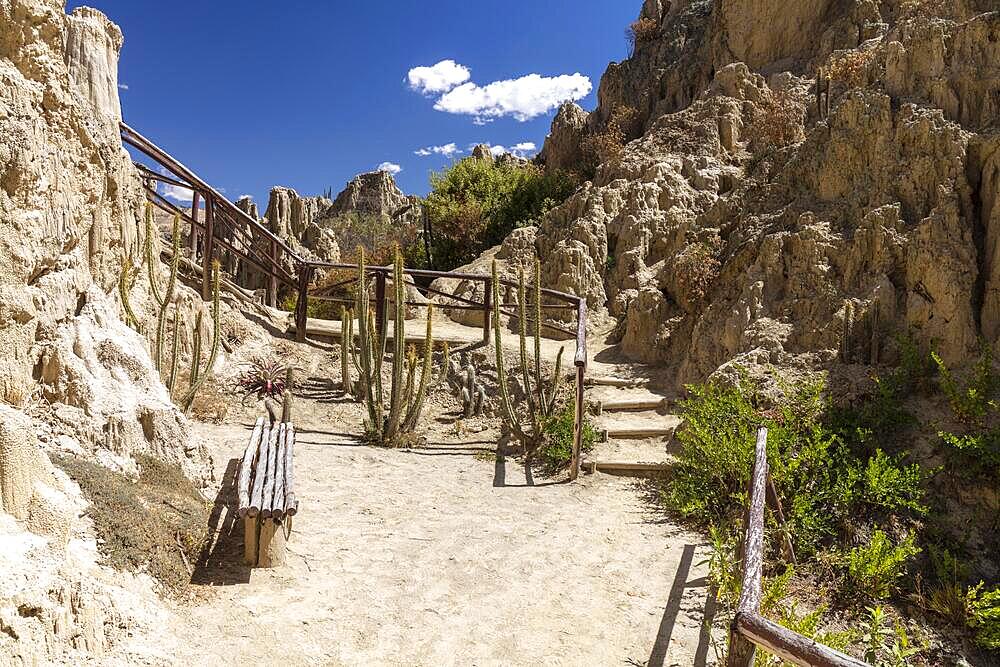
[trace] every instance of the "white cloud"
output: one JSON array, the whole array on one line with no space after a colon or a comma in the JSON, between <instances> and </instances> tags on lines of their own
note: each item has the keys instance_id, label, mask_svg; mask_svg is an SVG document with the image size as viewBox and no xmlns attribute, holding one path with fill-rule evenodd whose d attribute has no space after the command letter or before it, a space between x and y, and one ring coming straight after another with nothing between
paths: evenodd
<instances>
[{"instance_id":1,"label":"white cloud","mask_svg":"<svg viewBox=\"0 0 1000 667\"><path fill-rule=\"evenodd\" d=\"M491 154L495 157L497 157L507 152L507 149L502 145L489 145L489 149Z\"/></svg>"},{"instance_id":2,"label":"white cloud","mask_svg":"<svg viewBox=\"0 0 1000 667\"><path fill-rule=\"evenodd\" d=\"M192 190L171 184L167 183L160 183L160 192L164 197L183 203L191 202L193 198Z\"/></svg>"},{"instance_id":3,"label":"white cloud","mask_svg":"<svg viewBox=\"0 0 1000 667\"><path fill-rule=\"evenodd\" d=\"M390 162L386 161L379 164L376 170L379 171L384 171L390 174L395 175L402 171L402 167L400 165Z\"/></svg>"},{"instance_id":4,"label":"white cloud","mask_svg":"<svg viewBox=\"0 0 1000 667\"><path fill-rule=\"evenodd\" d=\"M421 66L410 69L407 75L408 84L411 89L426 95L430 95L447 92L456 86L467 81L470 76L470 69L450 59L445 59L431 66Z\"/></svg>"},{"instance_id":5,"label":"white cloud","mask_svg":"<svg viewBox=\"0 0 1000 667\"><path fill-rule=\"evenodd\" d=\"M454 142L450 142L450 143L438 146L430 146L416 150L413 154L420 156L429 156L433 154L437 154L442 155L447 158L451 158L454 156L463 152Z\"/></svg>"},{"instance_id":6,"label":"white cloud","mask_svg":"<svg viewBox=\"0 0 1000 667\"><path fill-rule=\"evenodd\" d=\"M516 155L521 156L530 153L534 153L537 149L536 144L532 142L521 142L511 147L510 151Z\"/></svg>"},{"instance_id":7,"label":"white cloud","mask_svg":"<svg viewBox=\"0 0 1000 667\"><path fill-rule=\"evenodd\" d=\"M128 90L129 88L128 84L119 83L118 86L119 89L124 90Z\"/></svg>"},{"instance_id":8,"label":"white cloud","mask_svg":"<svg viewBox=\"0 0 1000 667\"><path fill-rule=\"evenodd\" d=\"M576 74L545 77L538 74L530 74L519 78L497 81L481 86L473 82L467 82L450 89L438 98L434 105L435 110L456 114L471 115L478 125L500 117L511 116L519 121L526 121L552 110L566 100L578 100L591 92L593 86L587 76Z\"/></svg>"}]
</instances>

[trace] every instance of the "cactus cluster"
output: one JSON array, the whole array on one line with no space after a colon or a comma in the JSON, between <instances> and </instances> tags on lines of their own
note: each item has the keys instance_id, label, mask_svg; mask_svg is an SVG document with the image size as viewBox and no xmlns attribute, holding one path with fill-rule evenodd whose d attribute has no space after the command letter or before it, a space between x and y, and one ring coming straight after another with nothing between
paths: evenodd
<instances>
[{"instance_id":1,"label":"cactus cluster","mask_svg":"<svg viewBox=\"0 0 1000 667\"><path fill-rule=\"evenodd\" d=\"M366 439L374 444L386 446L399 446L408 444L421 414L425 397L431 382L433 346L432 325L433 307L428 305L426 332L423 344L423 358L419 361L413 345L407 351L405 343L405 300L402 258L397 247L393 267L393 344L390 386L384 387L382 371L387 341L387 329L377 331L369 293L371 284L366 274L364 250L359 248L358 276L354 311L357 315L358 345L353 347L353 332L348 324L342 331L342 342L350 352L359 377L354 392L365 404L368 416L365 422ZM349 373L344 373L344 385L353 385ZM421 366L419 382L416 377L417 365ZM342 313L346 323L349 313ZM388 392L388 407L384 405Z\"/></svg>"},{"instance_id":2,"label":"cactus cluster","mask_svg":"<svg viewBox=\"0 0 1000 667\"><path fill-rule=\"evenodd\" d=\"M166 339L168 312L172 310L172 329L169 370L166 374L166 384L170 395L174 398L179 360L181 338L193 339L188 388L177 402L185 411L189 410L198 391L204 382L217 357L220 340L220 308L219 304L220 268L218 261L213 261L211 270L213 331L211 349L205 369L201 369L201 349L203 334L203 319L201 311L197 314L193 331L189 332L181 322L178 303L174 295L181 256L180 247L180 215L175 213L172 226L172 253L167 284L162 292L156 272L158 261L158 236L153 223L152 204L147 202L145 213L145 232L144 255L151 294L157 310L157 325L154 342L154 363L157 371L164 376L163 350ZM134 280L139 271L134 269L130 258L125 258L119 282L119 289L127 323L142 334L141 325L130 304L129 295Z\"/></svg>"},{"instance_id":3,"label":"cactus cluster","mask_svg":"<svg viewBox=\"0 0 1000 667\"><path fill-rule=\"evenodd\" d=\"M446 349L445 355L449 384L459 392L463 407L463 417L481 416L486 406L486 389L478 380L477 374L472 363L468 363L464 372L458 363L448 358Z\"/></svg>"},{"instance_id":4,"label":"cactus cluster","mask_svg":"<svg viewBox=\"0 0 1000 667\"><path fill-rule=\"evenodd\" d=\"M519 271L517 309L521 379L526 411L522 405L516 408L507 382L502 345L500 283L495 259L492 266L492 294L494 337L501 411L504 422L515 439L520 442L526 457L530 459L535 450L542 444L544 423L553 415L561 368L563 348L559 350L552 376L546 383L542 376L540 339L542 315L541 300L540 267L536 259L533 286L533 327L534 343L533 368L530 368L526 342L527 324L525 279L523 270Z\"/></svg>"}]
</instances>

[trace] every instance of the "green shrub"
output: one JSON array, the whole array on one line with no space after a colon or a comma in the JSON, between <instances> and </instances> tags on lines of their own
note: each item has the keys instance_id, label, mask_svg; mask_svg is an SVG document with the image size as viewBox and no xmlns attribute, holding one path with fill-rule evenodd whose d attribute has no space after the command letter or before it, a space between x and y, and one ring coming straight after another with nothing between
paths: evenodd
<instances>
[{"instance_id":1,"label":"green shrub","mask_svg":"<svg viewBox=\"0 0 1000 667\"><path fill-rule=\"evenodd\" d=\"M833 536L848 517L866 509L886 513L923 514L923 473L917 465L901 466L901 457L890 457L878 450L871 459L855 456L839 433L825 424L828 407L822 397L823 382L806 382L785 389L785 398L773 409L765 412L756 407L760 401L753 386L743 380L734 388L710 384L687 387L690 396L681 403L685 422L677 435L682 447L670 482L662 493L667 504L684 517L702 526L727 525L742 514L749 477L757 426L768 427L768 463L775 486L784 506L788 531L799 555L807 556L815 552L822 542Z\"/></svg>"},{"instance_id":2,"label":"green shrub","mask_svg":"<svg viewBox=\"0 0 1000 667\"><path fill-rule=\"evenodd\" d=\"M862 630L861 640L863 647L865 660L876 667L906 667L911 664L910 658L921 652L922 648L913 645L904 626L897 621L893 628L888 627L888 617L882 606L866 607L867 615L860 623Z\"/></svg>"},{"instance_id":3,"label":"green shrub","mask_svg":"<svg viewBox=\"0 0 1000 667\"><path fill-rule=\"evenodd\" d=\"M449 270L470 262L485 250L499 243L515 228L529 224L554 206L562 202L575 190L577 183L572 175L561 171L544 171L535 165L467 158L431 175L431 191L425 200L433 241L432 253L436 270Z\"/></svg>"},{"instance_id":4,"label":"green shrub","mask_svg":"<svg viewBox=\"0 0 1000 667\"><path fill-rule=\"evenodd\" d=\"M992 352L989 346L984 344L981 357L974 366L967 385L962 386L935 351L930 354L938 370L940 386L956 418L968 425L981 426L987 414L993 411L997 405L991 400L997 386L997 381L992 372Z\"/></svg>"},{"instance_id":5,"label":"green shrub","mask_svg":"<svg viewBox=\"0 0 1000 667\"><path fill-rule=\"evenodd\" d=\"M1000 650L1000 586L983 592L984 582L982 582L971 588L967 595L970 613L969 624L976 632L977 643L986 648L996 651Z\"/></svg>"},{"instance_id":6,"label":"green shrub","mask_svg":"<svg viewBox=\"0 0 1000 667\"><path fill-rule=\"evenodd\" d=\"M567 403L565 407L544 422L542 426L543 434L543 442L536 452L536 459L546 473L552 474L570 464L575 434L575 408L573 404ZM583 431L581 445L581 451L586 452L591 450L596 439L596 432L589 420L584 416Z\"/></svg>"},{"instance_id":7,"label":"green shrub","mask_svg":"<svg viewBox=\"0 0 1000 667\"><path fill-rule=\"evenodd\" d=\"M911 533L898 545L893 545L889 537L882 530L875 530L867 544L856 547L848 552L846 560L848 578L858 591L874 599L887 598L895 589L897 580L903 574L907 561L922 551L914 543L914 537Z\"/></svg>"},{"instance_id":8,"label":"green shrub","mask_svg":"<svg viewBox=\"0 0 1000 667\"><path fill-rule=\"evenodd\" d=\"M927 475L917 463L905 467L902 463L904 455L893 457L886 455L881 449L877 449L874 455L868 461L863 471L864 489L863 499L870 505L891 513L906 511L916 515L923 516L927 514L928 508L922 501L924 494L922 486Z\"/></svg>"}]
</instances>

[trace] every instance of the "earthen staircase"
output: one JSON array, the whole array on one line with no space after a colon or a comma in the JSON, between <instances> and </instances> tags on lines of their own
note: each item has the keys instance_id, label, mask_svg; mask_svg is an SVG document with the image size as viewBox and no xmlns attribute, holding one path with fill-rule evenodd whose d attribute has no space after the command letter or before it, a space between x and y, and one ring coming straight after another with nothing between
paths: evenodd
<instances>
[{"instance_id":1,"label":"earthen staircase","mask_svg":"<svg viewBox=\"0 0 1000 667\"><path fill-rule=\"evenodd\" d=\"M668 471L674 459L667 449L673 434L681 419L670 412L670 399L650 388L646 380L603 376L588 377L587 400L591 413L590 417L598 432L598 443L583 457L582 470L588 473L601 472L622 475L648 475Z\"/></svg>"}]
</instances>

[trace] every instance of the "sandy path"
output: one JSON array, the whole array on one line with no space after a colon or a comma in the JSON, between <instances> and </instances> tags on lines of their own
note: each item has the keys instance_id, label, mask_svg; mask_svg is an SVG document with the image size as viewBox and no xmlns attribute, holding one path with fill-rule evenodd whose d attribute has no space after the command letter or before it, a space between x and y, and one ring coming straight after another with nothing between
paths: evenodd
<instances>
[{"instance_id":1,"label":"sandy path","mask_svg":"<svg viewBox=\"0 0 1000 667\"><path fill-rule=\"evenodd\" d=\"M295 456L302 509L294 521L288 565L278 569L250 571L240 566L240 528L219 542L207 567L195 573L198 580L215 584L205 603L180 609L167 631L178 664L301 665L682 665L713 664L715 652L703 627L706 594L703 539L663 521L645 501L636 481L603 475L587 476L571 485L536 477L531 487L522 466L513 461L488 460L494 438L468 435L463 443L438 442L417 451L383 450L349 444L345 436L306 425ZM250 420L234 426L198 425L199 434L209 443L221 478L242 449ZM350 409L313 403L317 412Z\"/></svg>"}]
</instances>

